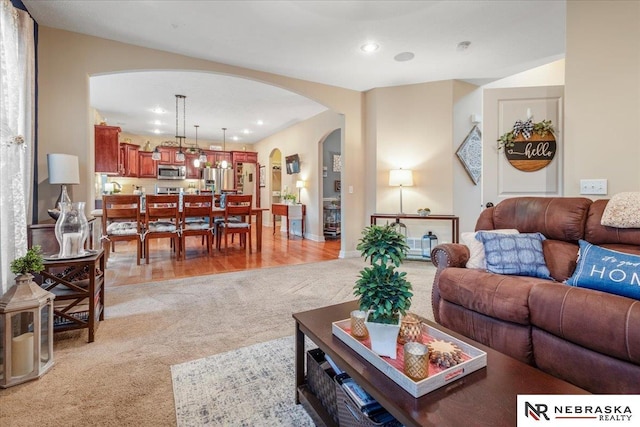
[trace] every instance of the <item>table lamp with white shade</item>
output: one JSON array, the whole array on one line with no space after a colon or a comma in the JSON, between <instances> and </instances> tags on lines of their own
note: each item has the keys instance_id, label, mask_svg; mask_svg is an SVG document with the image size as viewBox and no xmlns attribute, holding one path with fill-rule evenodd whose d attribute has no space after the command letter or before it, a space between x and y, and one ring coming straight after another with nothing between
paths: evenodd
<instances>
[{"instance_id":1,"label":"table lamp with white shade","mask_svg":"<svg viewBox=\"0 0 640 427\"><path fill-rule=\"evenodd\" d=\"M47 154L49 181L50 184L61 184L61 191L55 205L56 209L58 207L60 202L72 203L67 191L67 185L76 184L80 184L79 175L79 166L78 157L73 155L55 153L53 154Z\"/></svg>"},{"instance_id":2,"label":"table lamp with white shade","mask_svg":"<svg viewBox=\"0 0 640 427\"><path fill-rule=\"evenodd\" d=\"M305 187L306 186L306 182L303 180L297 180L296 183L296 188L298 188L298 203L301 203L301 189Z\"/></svg>"},{"instance_id":3,"label":"table lamp with white shade","mask_svg":"<svg viewBox=\"0 0 640 427\"><path fill-rule=\"evenodd\" d=\"M412 170L399 168L399 169L390 170L389 175L389 186L400 186L400 213L403 214L402 193L402 187L413 186L413 181Z\"/></svg>"}]
</instances>

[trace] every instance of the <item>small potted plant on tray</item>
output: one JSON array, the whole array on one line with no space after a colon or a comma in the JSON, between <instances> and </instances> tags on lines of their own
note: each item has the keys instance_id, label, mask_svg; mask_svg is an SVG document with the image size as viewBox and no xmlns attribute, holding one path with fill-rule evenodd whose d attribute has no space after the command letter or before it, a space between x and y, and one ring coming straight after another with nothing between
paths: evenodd
<instances>
[{"instance_id":1,"label":"small potted plant on tray","mask_svg":"<svg viewBox=\"0 0 640 427\"><path fill-rule=\"evenodd\" d=\"M372 225L363 229L362 236L357 247L365 261L369 260L371 265L360 271L360 275L354 286L354 295L359 298L360 310L368 311L366 324L370 337L372 350L380 355L396 359L396 343L402 317L411 306L412 286L406 279L406 272L400 272L395 270L405 258L409 249L404 236L392 225Z\"/></svg>"}]
</instances>

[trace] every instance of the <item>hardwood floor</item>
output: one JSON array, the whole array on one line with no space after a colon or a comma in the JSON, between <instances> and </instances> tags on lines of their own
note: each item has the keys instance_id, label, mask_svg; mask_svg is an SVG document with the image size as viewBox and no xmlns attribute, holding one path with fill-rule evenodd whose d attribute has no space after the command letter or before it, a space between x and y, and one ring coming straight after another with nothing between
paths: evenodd
<instances>
[{"instance_id":1,"label":"hardwood floor","mask_svg":"<svg viewBox=\"0 0 640 427\"><path fill-rule=\"evenodd\" d=\"M237 244L229 245L228 253L213 248L211 254L207 254L206 248L199 237L187 238L185 260L178 261L169 244L169 239L151 239L150 244L150 257L149 264L145 264L143 260L140 266L136 265L136 248L134 242L116 242L115 253L111 252L107 263L106 274L106 287L142 283L186 277L278 266L298 264L337 259L340 251L340 240L328 240L324 242L317 242L295 236L287 240L286 234L277 232L273 234L273 227L263 227L262 252L256 252L254 239L254 248L251 254Z\"/></svg>"}]
</instances>

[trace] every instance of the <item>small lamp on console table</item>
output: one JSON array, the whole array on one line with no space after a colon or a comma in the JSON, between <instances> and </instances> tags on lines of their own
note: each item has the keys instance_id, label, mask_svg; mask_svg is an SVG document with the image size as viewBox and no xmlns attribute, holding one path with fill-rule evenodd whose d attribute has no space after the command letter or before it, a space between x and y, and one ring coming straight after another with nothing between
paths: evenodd
<instances>
[{"instance_id":1,"label":"small lamp on console table","mask_svg":"<svg viewBox=\"0 0 640 427\"><path fill-rule=\"evenodd\" d=\"M400 186L400 214L404 213L403 212L402 193L402 187L413 186L413 181L412 170L399 168L399 169L390 170L389 175L389 186Z\"/></svg>"},{"instance_id":2,"label":"small lamp on console table","mask_svg":"<svg viewBox=\"0 0 640 427\"><path fill-rule=\"evenodd\" d=\"M54 208L58 207L60 202L72 203L67 192L67 185L80 183L79 176L79 172L78 157L73 155L63 154L59 154L47 154L49 181L50 184L61 184L61 191Z\"/></svg>"},{"instance_id":3,"label":"small lamp on console table","mask_svg":"<svg viewBox=\"0 0 640 427\"><path fill-rule=\"evenodd\" d=\"M305 181L303 180L297 180L296 183L296 188L298 188L298 203L301 203L301 189L305 187Z\"/></svg>"}]
</instances>

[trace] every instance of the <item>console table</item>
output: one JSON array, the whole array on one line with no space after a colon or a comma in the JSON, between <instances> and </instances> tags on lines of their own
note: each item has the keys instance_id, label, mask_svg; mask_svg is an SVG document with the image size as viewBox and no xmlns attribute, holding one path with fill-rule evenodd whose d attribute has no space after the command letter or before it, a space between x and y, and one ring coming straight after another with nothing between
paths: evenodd
<instances>
[{"instance_id":1,"label":"console table","mask_svg":"<svg viewBox=\"0 0 640 427\"><path fill-rule=\"evenodd\" d=\"M285 216L287 219L286 229L287 233L287 238L289 238L289 227L290 219L289 210L292 205L275 203L272 205L273 227L273 234L275 234L276 228L276 215ZM302 238L304 238L304 219L306 215L306 205L302 204L303 205L297 205L302 207L301 232Z\"/></svg>"},{"instance_id":2,"label":"console table","mask_svg":"<svg viewBox=\"0 0 640 427\"><path fill-rule=\"evenodd\" d=\"M94 342L95 333L100 321L104 319L104 301L105 291L104 274L105 270L104 249L99 249L94 255L74 259L44 260L44 269L39 275L42 280L41 287L55 294L54 307L54 332L66 331L76 329L88 329L88 342Z\"/></svg>"},{"instance_id":3,"label":"console table","mask_svg":"<svg viewBox=\"0 0 640 427\"><path fill-rule=\"evenodd\" d=\"M377 223L377 219L392 219L399 224L401 219L422 220L439 220L450 221L451 223L452 243L459 243L459 217L452 215L431 215L423 216L416 214L393 214L375 213L371 215L371 225L375 225Z\"/></svg>"},{"instance_id":4,"label":"console table","mask_svg":"<svg viewBox=\"0 0 640 427\"><path fill-rule=\"evenodd\" d=\"M302 403L317 424L335 425L334 421L305 383L305 335L310 339L341 368L345 371L399 421L406 426L458 427L468 425L515 426L517 418L517 394L589 394L579 388L427 320L422 320L430 325L461 340L465 341L487 353L487 366L420 397L414 397L343 342L332 334L332 322L348 319L352 310L359 309L357 300L344 303L294 314L295 323L295 369L296 403Z\"/></svg>"}]
</instances>

